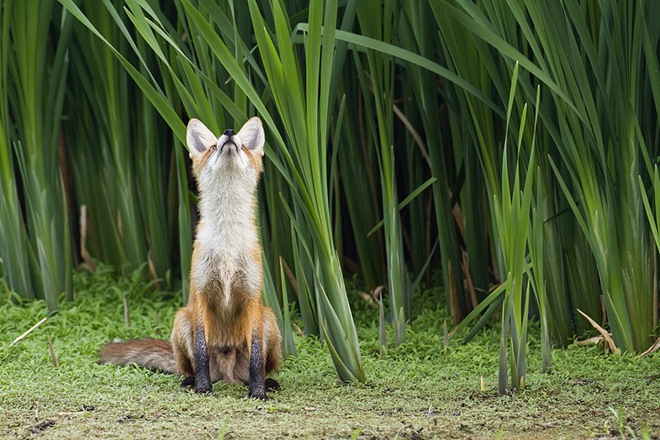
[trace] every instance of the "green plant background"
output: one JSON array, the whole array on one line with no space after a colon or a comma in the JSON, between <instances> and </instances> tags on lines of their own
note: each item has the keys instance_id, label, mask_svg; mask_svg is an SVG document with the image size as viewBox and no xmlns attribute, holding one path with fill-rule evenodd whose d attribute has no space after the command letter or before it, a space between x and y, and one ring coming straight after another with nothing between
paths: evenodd
<instances>
[{"instance_id":1,"label":"green plant background","mask_svg":"<svg viewBox=\"0 0 660 440\"><path fill-rule=\"evenodd\" d=\"M563 347L593 328L578 309L609 330L620 352L642 352L652 344L658 333L657 263L660 186L657 169L660 98L659 52L660 46L660 3L651 0L550 2L541 0L301 1L121 0L1 0L0 21L0 253L3 282L22 299L44 298L50 311L76 296L71 277L76 269L95 270L100 260L127 274L144 265L147 279L182 288L178 303L185 302L197 203L184 144L186 119L196 116L217 132L259 115L267 128L266 168L260 190L260 224L265 270L264 301L275 309L283 332L285 353L295 354L290 307L301 317L301 332L322 337L341 381L366 379L346 278L356 275L365 295L381 303L380 335L392 324L394 346L406 342L406 323L414 319L419 288L440 274L436 304L446 306L458 331L472 324L469 340L501 310L499 392L525 387L529 317L541 325L542 371L552 371L551 346ZM388 340L381 338L381 353L387 350Z\"/></svg>"}]
</instances>

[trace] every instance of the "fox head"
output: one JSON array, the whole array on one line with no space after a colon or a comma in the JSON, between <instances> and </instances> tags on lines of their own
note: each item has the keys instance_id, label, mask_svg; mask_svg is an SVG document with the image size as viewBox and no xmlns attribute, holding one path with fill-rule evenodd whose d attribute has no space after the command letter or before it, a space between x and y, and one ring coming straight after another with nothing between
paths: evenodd
<instances>
[{"instance_id":1,"label":"fox head","mask_svg":"<svg viewBox=\"0 0 660 440\"><path fill-rule=\"evenodd\" d=\"M256 183L262 170L262 160L264 149L265 136L261 120L257 117L253 117L245 123L238 133L229 128L218 138L200 121L192 118L187 125L187 142L193 164L193 171L201 190L214 187L216 182L223 181L228 183L233 182L242 187L241 183L247 184Z\"/></svg>"}]
</instances>

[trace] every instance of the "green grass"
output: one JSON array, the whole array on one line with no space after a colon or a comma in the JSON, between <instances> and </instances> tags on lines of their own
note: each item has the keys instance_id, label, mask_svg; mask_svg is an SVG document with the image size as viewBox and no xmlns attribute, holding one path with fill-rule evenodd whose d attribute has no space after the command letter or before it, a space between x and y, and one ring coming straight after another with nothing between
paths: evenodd
<instances>
[{"instance_id":1,"label":"green grass","mask_svg":"<svg viewBox=\"0 0 660 440\"><path fill-rule=\"evenodd\" d=\"M407 341L395 348L392 329L388 329L389 351L385 357L379 357L378 312L360 301L352 288L348 295L354 302L367 383L340 384L328 352L315 337L294 338L299 357L287 359L276 376L283 390L266 402L248 400L246 387L216 384L212 395L200 396L179 389L177 377L132 367L122 368L95 364L98 347L112 338L168 337L173 314L179 302L179 293L158 290L155 285L142 282L139 273L118 279L103 265L95 276L84 273L75 275L76 301L61 303L59 311L11 349L6 348L16 338L49 313L43 300L19 306L3 303L0 312L0 438L24 438L41 431L46 438L180 438L276 438L287 437L310 438L495 438L587 438L597 436L620 437L620 431L643 438L660 434L660 354L642 358L632 355L606 356L600 347L583 348L575 344L564 350L552 350L553 375L541 374L539 330L535 322L530 325L526 391L500 396L497 392L497 373L500 331L496 326L481 333L465 346L456 337L445 352L441 327L448 317L443 309L437 310L432 294L424 293L416 303L415 319L407 328ZM123 295L130 307L130 327L124 323ZM60 365L54 368L48 346L49 335Z\"/></svg>"}]
</instances>

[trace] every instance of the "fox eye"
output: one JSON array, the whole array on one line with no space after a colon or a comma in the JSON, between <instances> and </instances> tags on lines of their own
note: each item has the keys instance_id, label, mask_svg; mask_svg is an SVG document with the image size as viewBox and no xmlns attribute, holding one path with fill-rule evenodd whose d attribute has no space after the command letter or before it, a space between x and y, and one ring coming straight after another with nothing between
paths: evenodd
<instances>
[{"instance_id":1,"label":"fox eye","mask_svg":"<svg viewBox=\"0 0 660 440\"><path fill-rule=\"evenodd\" d=\"M211 151L216 151L217 149L217 145L212 145L210 148Z\"/></svg>"}]
</instances>

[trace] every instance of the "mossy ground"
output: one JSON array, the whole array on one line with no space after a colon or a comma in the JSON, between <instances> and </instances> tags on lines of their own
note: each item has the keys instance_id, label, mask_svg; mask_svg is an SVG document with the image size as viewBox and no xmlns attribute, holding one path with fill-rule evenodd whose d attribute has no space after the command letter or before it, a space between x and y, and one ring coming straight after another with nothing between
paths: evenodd
<instances>
[{"instance_id":1,"label":"mossy ground","mask_svg":"<svg viewBox=\"0 0 660 440\"><path fill-rule=\"evenodd\" d=\"M168 337L173 314L179 302L177 294L158 291L134 277L117 278L103 271L93 276L82 274L76 275L77 301L62 304L60 310L13 348L6 349L11 342L47 314L42 301L20 306L0 304L0 437L5 438L333 438L618 438L622 435L657 438L660 433L660 354L647 357L606 355L599 347L582 348L576 345L564 350L553 350L553 374L541 374L537 332L532 330L529 344L527 390L503 396L497 395L498 329L484 331L466 346L454 340L446 352L442 343L442 323L446 317L427 293L418 303L419 313L408 329L408 340L382 357L378 355L377 312L356 300L355 308L367 380L365 384L339 384L330 359L324 346L315 337L296 338L298 357L287 359L276 377L282 387L282 393L273 393L267 402L248 400L246 387L216 383L213 394L200 396L179 389L180 378L133 367L120 368L95 363L99 346L113 338ZM124 324L124 294L130 310L131 326ZM49 336L60 366L54 367L49 349Z\"/></svg>"}]
</instances>

